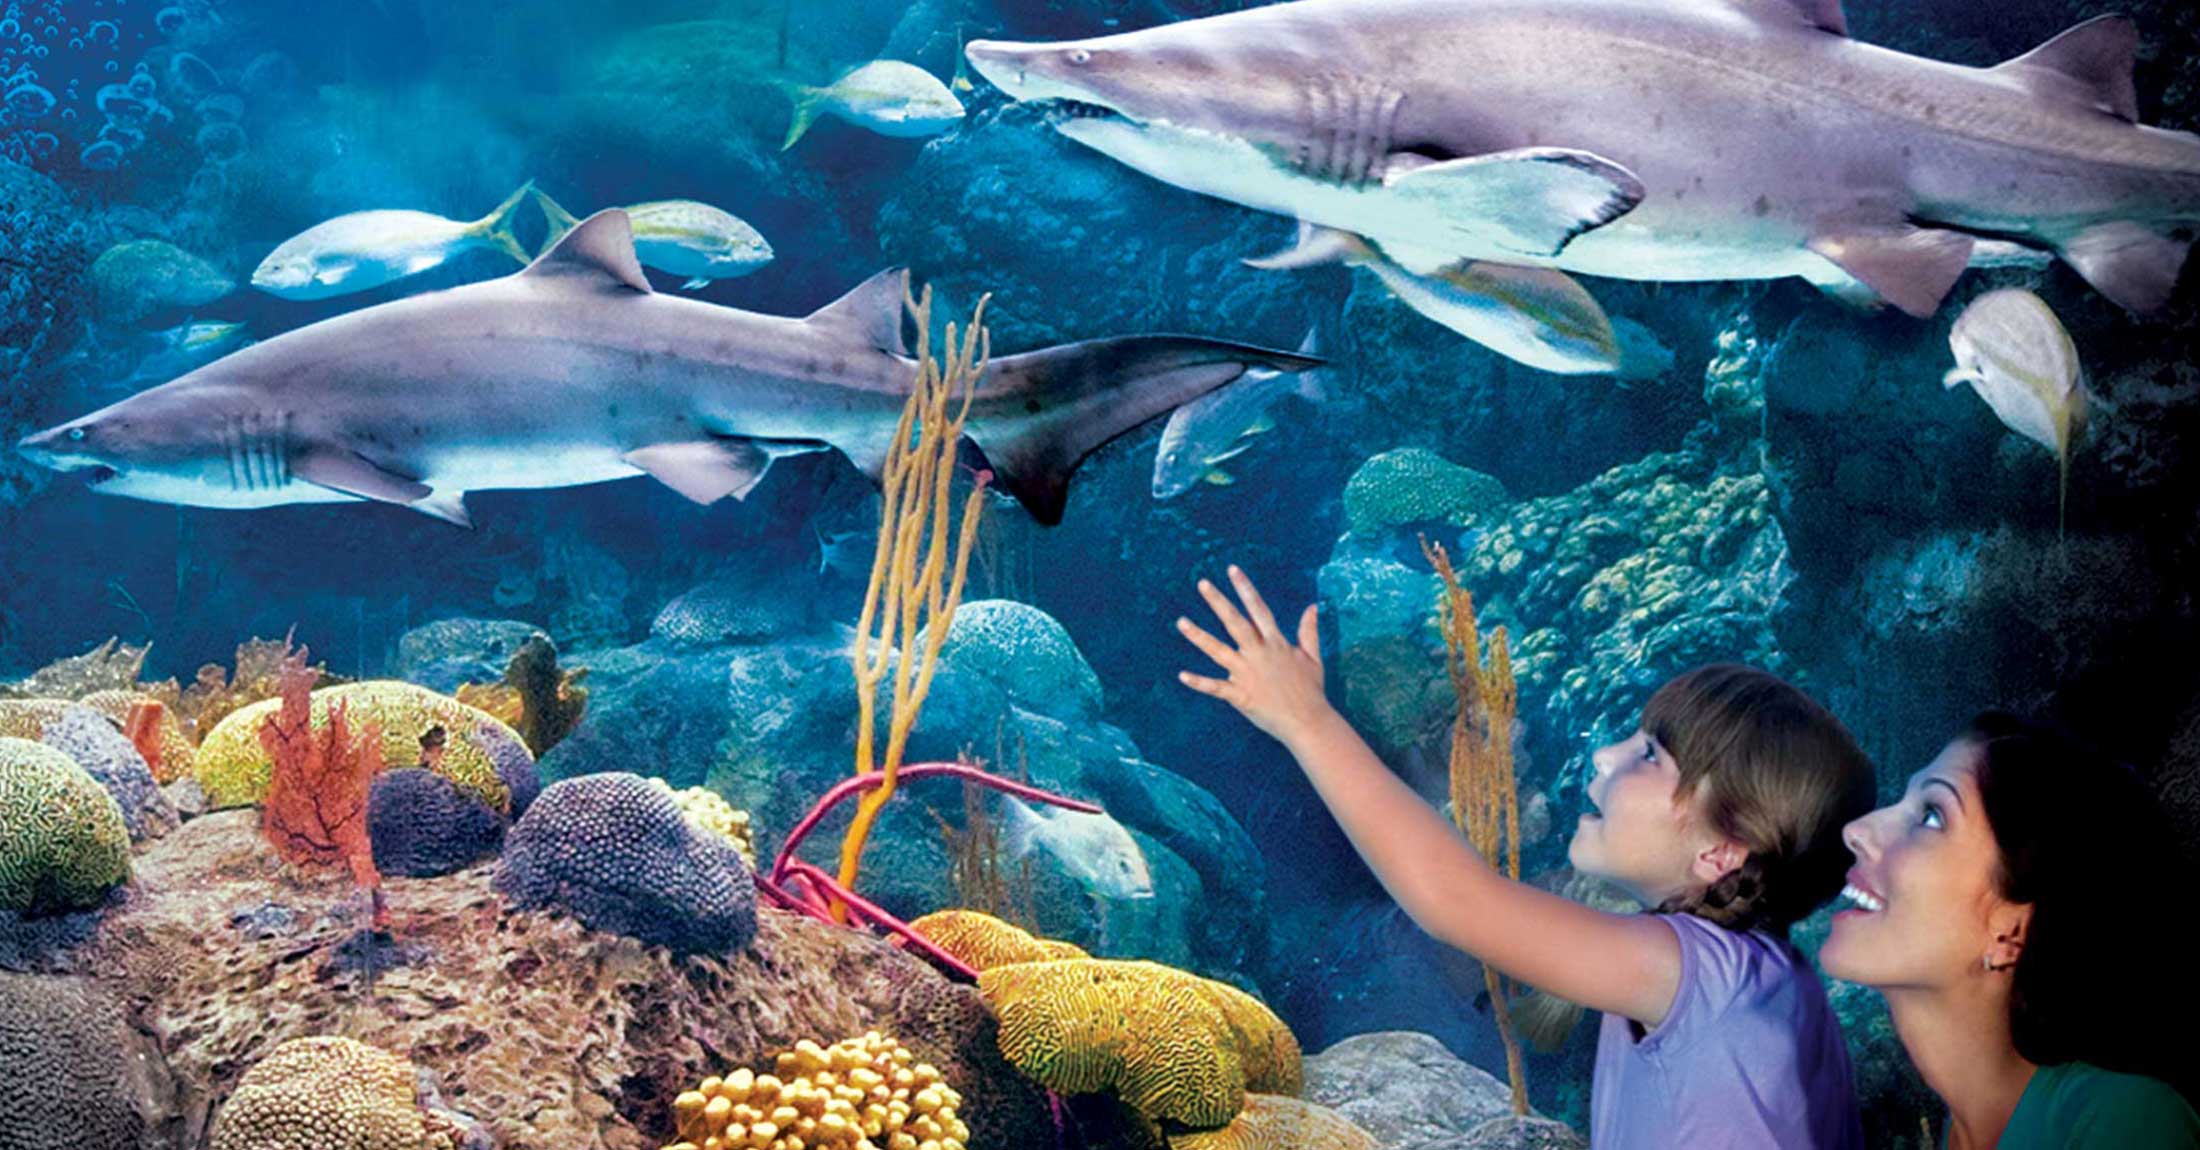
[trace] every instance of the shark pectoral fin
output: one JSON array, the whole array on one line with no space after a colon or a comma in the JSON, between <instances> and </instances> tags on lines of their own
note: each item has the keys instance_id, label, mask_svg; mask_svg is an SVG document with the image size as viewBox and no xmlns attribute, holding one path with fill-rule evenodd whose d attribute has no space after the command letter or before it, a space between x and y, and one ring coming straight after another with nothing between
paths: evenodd
<instances>
[{"instance_id":1,"label":"shark pectoral fin","mask_svg":"<svg viewBox=\"0 0 2200 1150\"><path fill-rule=\"evenodd\" d=\"M1387 175L1384 184L1403 203L1431 210L1460 232L1487 239L1524 255L1555 256L1576 236L1611 222L1640 204L1645 191L1640 180L1625 167L1589 152L1539 146L1434 163Z\"/></svg>"},{"instance_id":2,"label":"shark pectoral fin","mask_svg":"<svg viewBox=\"0 0 2200 1150\"><path fill-rule=\"evenodd\" d=\"M329 447L300 452L291 459L290 468L293 475L312 483L364 499L409 506L431 495L433 491L428 485L393 472L348 449Z\"/></svg>"},{"instance_id":3,"label":"shark pectoral fin","mask_svg":"<svg viewBox=\"0 0 2200 1150\"><path fill-rule=\"evenodd\" d=\"M652 445L624 453L622 460L645 472L692 501L708 505L729 495L743 499L767 471L773 455L752 440L728 438Z\"/></svg>"},{"instance_id":4,"label":"shark pectoral fin","mask_svg":"<svg viewBox=\"0 0 2200 1150\"><path fill-rule=\"evenodd\" d=\"M804 322L810 325L839 327L864 340L877 350L900 356L908 355L903 336L904 303L907 293L907 270L901 266L880 271L839 298L805 317Z\"/></svg>"},{"instance_id":5,"label":"shark pectoral fin","mask_svg":"<svg viewBox=\"0 0 2200 1150\"><path fill-rule=\"evenodd\" d=\"M2162 234L2142 224L2127 220L2113 220L2086 228L2060 246L2059 253L2087 282L2109 299L2130 311L2143 314L2157 311L2170 300L2191 243Z\"/></svg>"},{"instance_id":6,"label":"shark pectoral fin","mask_svg":"<svg viewBox=\"0 0 2200 1150\"><path fill-rule=\"evenodd\" d=\"M1372 255L1365 239L1351 233L1303 221L1299 223L1293 246L1264 256L1243 258L1240 262L1249 267L1266 270L1307 268L1335 263L1349 264Z\"/></svg>"},{"instance_id":7,"label":"shark pectoral fin","mask_svg":"<svg viewBox=\"0 0 2200 1150\"><path fill-rule=\"evenodd\" d=\"M1969 265L1973 241L1969 235L1952 231L1897 224L1822 232L1807 244L1809 250L1829 261L1894 306L1915 317L1929 318Z\"/></svg>"},{"instance_id":8,"label":"shark pectoral fin","mask_svg":"<svg viewBox=\"0 0 2200 1150\"><path fill-rule=\"evenodd\" d=\"M566 282L597 288L619 285L645 294L652 291L635 253L630 219L622 209L604 209L582 220L517 275L546 283Z\"/></svg>"},{"instance_id":9,"label":"shark pectoral fin","mask_svg":"<svg viewBox=\"0 0 2200 1150\"><path fill-rule=\"evenodd\" d=\"M463 528L471 529L473 525L468 511L464 504L465 491L445 491L439 490L407 505L413 509Z\"/></svg>"},{"instance_id":10,"label":"shark pectoral fin","mask_svg":"<svg viewBox=\"0 0 2200 1150\"><path fill-rule=\"evenodd\" d=\"M2071 100L2134 124L2138 119L2133 73L2139 38L2136 26L2128 16L2108 13L2076 25L2029 52L1991 69L1992 73L2014 80L2034 94Z\"/></svg>"}]
</instances>

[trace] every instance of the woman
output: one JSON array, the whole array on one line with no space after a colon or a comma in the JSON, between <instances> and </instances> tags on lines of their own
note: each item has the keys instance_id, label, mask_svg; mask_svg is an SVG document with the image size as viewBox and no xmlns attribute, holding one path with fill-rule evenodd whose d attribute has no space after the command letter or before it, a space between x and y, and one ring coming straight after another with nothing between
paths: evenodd
<instances>
[{"instance_id":1,"label":"woman","mask_svg":"<svg viewBox=\"0 0 2200 1150\"><path fill-rule=\"evenodd\" d=\"M2193 893L2182 877L2173 835L2139 778L2048 728L1989 712L1911 779L1901 800L1850 824L1843 835L1857 861L1843 895L1854 907L1836 914L1819 960L1826 974L1880 990L1911 1060L1949 1109L1944 1143L1952 1150L2058 1148L2200 1148L2200 1120L2177 1088L2193 1090L2196 1067L2191 947L2176 907Z\"/></svg>"}]
</instances>

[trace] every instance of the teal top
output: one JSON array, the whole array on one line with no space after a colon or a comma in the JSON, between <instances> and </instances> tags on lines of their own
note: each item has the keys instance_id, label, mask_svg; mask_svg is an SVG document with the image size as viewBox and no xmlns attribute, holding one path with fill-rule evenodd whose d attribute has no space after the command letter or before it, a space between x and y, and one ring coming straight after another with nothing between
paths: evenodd
<instances>
[{"instance_id":1,"label":"teal top","mask_svg":"<svg viewBox=\"0 0 2200 1150\"><path fill-rule=\"evenodd\" d=\"M1997 1145L1999 1150L2200 1150L2200 1117L2173 1088L2153 1078L2105 1070L2081 1061L2039 1067L2026 1087Z\"/></svg>"}]
</instances>

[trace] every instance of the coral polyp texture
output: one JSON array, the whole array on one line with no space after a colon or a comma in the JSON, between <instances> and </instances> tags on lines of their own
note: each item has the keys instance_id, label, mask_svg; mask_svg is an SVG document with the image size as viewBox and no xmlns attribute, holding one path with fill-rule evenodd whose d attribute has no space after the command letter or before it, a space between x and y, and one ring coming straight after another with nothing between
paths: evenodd
<instances>
[{"instance_id":1,"label":"coral polyp texture","mask_svg":"<svg viewBox=\"0 0 2200 1150\"><path fill-rule=\"evenodd\" d=\"M746 1068L703 1080L696 1090L683 1093L674 1102L677 1138L666 1150L805 1150L964 1150L971 1134L957 1112L963 1099L934 1066L918 1060L905 1046L875 1030L824 1048L807 1038L776 1057L774 1073L757 1074Z\"/></svg>"},{"instance_id":2,"label":"coral polyp texture","mask_svg":"<svg viewBox=\"0 0 2200 1150\"><path fill-rule=\"evenodd\" d=\"M702 786L675 789L661 779L652 777L650 781L670 794L684 816L699 829L722 838L732 844L743 860L754 871L757 863L750 813L732 807L722 796Z\"/></svg>"},{"instance_id":3,"label":"coral polyp texture","mask_svg":"<svg viewBox=\"0 0 2200 1150\"><path fill-rule=\"evenodd\" d=\"M1366 535L1417 522L1441 522L1461 527L1502 515L1512 501L1498 479L1456 464L1424 448L1401 448L1372 456L1349 478L1343 496L1348 524L1354 534Z\"/></svg>"},{"instance_id":4,"label":"coral polyp texture","mask_svg":"<svg viewBox=\"0 0 2200 1150\"><path fill-rule=\"evenodd\" d=\"M59 750L26 740L0 737L0 909L35 914L82 909L98 905L109 890L130 875L129 831L117 801L79 765Z\"/></svg>"},{"instance_id":5,"label":"coral polyp texture","mask_svg":"<svg viewBox=\"0 0 2200 1150\"><path fill-rule=\"evenodd\" d=\"M146 1126L133 1103L139 1087L133 1080L142 1051L120 1007L98 986L78 978L0 972L0 1145L12 1150L140 1150Z\"/></svg>"},{"instance_id":6,"label":"coral polyp texture","mask_svg":"<svg viewBox=\"0 0 2200 1150\"><path fill-rule=\"evenodd\" d=\"M927 914L909 923L912 929L957 959L981 972L995 967L1018 963L1090 957L1084 950L1070 943L1040 938L1012 924L982 912L952 908Z\"/></svg>"},{"instance_id":7,"label":"coral polyp texture","mask_svg":"<svg viewBox=\"0 0 2200 1150\"><path fill-rule=\"evenodd\" d=\"M312 693L314 728L326 726L329 703L343 701L351 724L362 729L370 723L381 731L384 763L390 767L425 765L424 750L440 736L443 746L433 769L501 813L524 803L533 784L533 760L516 732L486 713L429 690L401 681L370 681L323 688ZM193 770L211 805L218 808L252 805L265 801L273 767L258 737L258 729L281 706L278 699L265 699L229 713L200 742Z\"/></svg>"},{"instance_id":8,"label":"coral polyp texture","mask_svg":"<svg viewBox=\"0 0 2200 1150\"><path fill-rule=\"evenodd\" d=\"M1000 1049L1010 1063L1051 1090L1065 1094L1111 1093L1152 1119L1198 1130L1227 1125L1243 1107L1247 1088L1296 1091L1300 1072L1295 1041L1277 1018L1250 997L1190 974L1155 963L1093 959L1068 959L1000 966L980 974L979 989L1000 1018Z\"/></svg>"},{"instance_id":9,"label":"coral polyp texture","mask_svg":"<svg viewBox=\"0 0 2200 1150\"><path fill-rule=\"evenodd\" d=\"M1329 1108L1293 1097L1249 1092L1244 1109L1226 1126L1216 1130L1183 1132L1168 1137L1169 1150L1376 1150L1376 1139L1348 1119Z\"/></svg>"},{"instance_id":10,"label":"coral polyp texture","mask_svg":"<svg viewBox=\"0 0 2200 1150\"><path fill-rule=\"evenodd\" d=\"M133 841L168 833L178 824L178 815L160 787L141 753L110 719L85 705L70 705L56 718L46 724L41 742L68 755L116 800Z\"/></svg>"},{"instance_id":11,"label":"coral polyp texture","mask_svg":"<svg viewBox=\"0 0 2200 1150\"><path fill-rule=\"evenodd\" d=\"M476 797L432 771L421 768L402 768L383 772L372 784L367 801L367 826L376 868L384 873L412 877L435 877L466 867L496 851L506 830L504 820Z\"/></svg>"},{"instance_id":12,"label":"coral polyp texture","mask_svg":"<svg viewBox=\"0 0 2200 1150\"><path fill-rule=\"evenodd\" d=\"M691 824L667 789L635 774L605 773L564 780L547 788L509 832L494 878L496 888L519 910L561 910L593 929L628 936L681 953L725 954L745 948L756 932L756 892L752 873L729 840Z\"/></svg>"},{"instance_id":13,"label":"coral polyp texture","mask_svg":"<svg viewBox=\"0 0 2200 1150\"><path fill-rule=\"evenodd\" d=\"M295 1039L281 1045L248 1071L215 1119L209 1150L431 1150L410 1062L351 1038L325 1036Z\"/></svg>"},{"instance_id":14,"label":"coral polyp texture","mask_svg":"<svg viewBox=\"0 0 2200 1150\"><path fill-rule=\"evenodd\" d=\"M157 782L164 785L191 774L197 748L185 731L174 707L163 705L157 724L159 752L157 759L148 756L148 766ZM92 708L119 725L126 724L133 708L144 703L161 701L151 694L123 689L111 689L91 693L78 700L82 705Z\"/></svg>"}]
</instances>

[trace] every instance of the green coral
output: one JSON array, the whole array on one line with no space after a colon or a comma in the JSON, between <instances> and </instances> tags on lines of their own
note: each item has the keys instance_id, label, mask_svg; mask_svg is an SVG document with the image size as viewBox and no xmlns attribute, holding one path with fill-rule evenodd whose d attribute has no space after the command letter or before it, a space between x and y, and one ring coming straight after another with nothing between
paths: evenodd
<instances>
[{"instance_id":1,"label":"green coral","mask_svg":"<svg viewBox=\"0 0 2200 1150\"><path fill-rule=\"evenodd\" d=\"M475 732L485 726L517 747L522 742L516 732L486 712L421 687L398 681L372 681L327 687L312 693L312 722L317 730L326 724L329 704L343 701L353 730L372 722L381 732L385 768L420 765L423 736L436 727L444 730L445 748L436 771L499 812L508 811L509 791L492 754ZM273 767L259 739L260 726L281 707L280 698L259 701L229 714L200 742L193 772L214 808L254 805L265 800Z\"/></svg>"},{"instance_id":2,"label":"green coral","mask_svg":"<svg viewBox=\"0 0 2200 1150\"><path fill-rule=\"evenodd\" d=\"M1343 496L1348 524L1353 535L1375 535L1392 528L1425 521L1442 521L1462 528L1503 513L1512 500L1501 482L1493 477L1453 463L1423 448L1402 448L1372 456L1358 468L1347 483Z\"/></svg>"},{"instance_id":3,"label":"green coral","mask_svg":"<svg viewBox=\"0 0 2200 1150\"><path fill-rule=\"evenodd\" d=\"M121 809L111 794L63 752L28 740L0 737L0 910L35 913L81 909L98 905L108 891L129 876L129 835Z\"/></svg>"}]
</instances>

